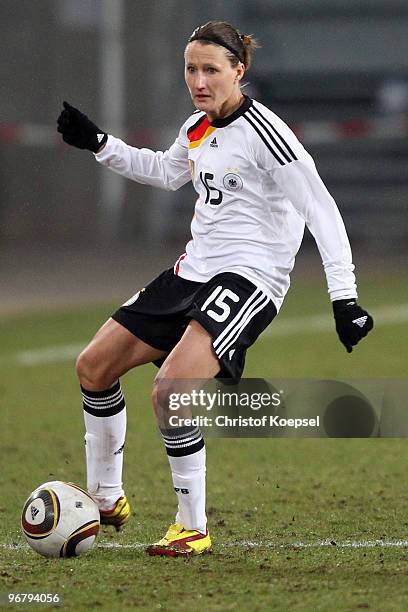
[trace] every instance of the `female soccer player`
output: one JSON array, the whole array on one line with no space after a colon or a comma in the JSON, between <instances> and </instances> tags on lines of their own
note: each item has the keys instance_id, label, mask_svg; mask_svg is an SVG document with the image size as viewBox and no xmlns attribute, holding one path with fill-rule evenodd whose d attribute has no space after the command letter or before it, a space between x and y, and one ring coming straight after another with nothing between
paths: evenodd
<instances>
[{"instance_id":1,"label":"female soccer player","mask_svg":"<svg viewBox=\"0 0 408 612\"><path fill-rule=\"evenodd\" d=\"M101 522L121 528L131 511L122 487L122 467L126 425L126 409L119 378L132 368L150 362L162 363L153 388L153 401L168 457L178 501L178 514L163 539L147 548L149 555L196 555L212 550L205 510L205 446L199 427L165 427L166 401L171 390L167 381L179 379L207 379L218 376L239 381L243 371L246 351L277 314L289 286L289 278L306 224L315 238L323 262L338 335L348 352L373 328L372 317L356 303L357 294L349 241L337 206L317 173L314 162L286 124L269 109L242 93L241 82L251 62L256 42L225 22L210 22L194 30L185 49L185 80L196 109L183 125L173 145L165 152L134 148L101 130L82 113L66 102L58 120L58 130L68 144L94 152L97 161L125 177L150 185L174 191L191 180L198 195L191 227L192 238L172 269L167 269L114 313L78 358L77 371L83 394L88 488L100 507Z\"/></svg>"}]
</instances>

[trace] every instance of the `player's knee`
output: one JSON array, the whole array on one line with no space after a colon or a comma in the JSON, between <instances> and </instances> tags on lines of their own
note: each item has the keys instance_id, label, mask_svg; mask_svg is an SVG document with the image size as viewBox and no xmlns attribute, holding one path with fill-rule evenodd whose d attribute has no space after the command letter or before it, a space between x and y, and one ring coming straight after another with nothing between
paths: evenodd
<instances>
[{"instance_id":1,"label":"player's knee","mask_svg":"<svg viewBox=\"0 0 408 612\"><path fill-rule=\"evenodd\" d=\"M86 383L92 378L92 366L90 356L87 348L81 352L77 358L76 363L76 372L79 380L82 385L86 387Z\"/></svg>"},{"instance_id":2,"label":"player's knee","mask_svg":"<svg viewBox=\"0 0 408 612\"><path fill-rule=\"evenodd\" d=\"M167 422L170 409L170 400L175 388L175 382L167 379L156 377L153 385L152 394L152 403L159 425L163 423Z\"/></svg>"},{"instance_id":3,"label":"player's knee","mask_svg":"<svg viewBox=\"0 0 408 612\"><path fill-rule=\"evenodd\" d=\"M110 380L109 370L101 361L96 353L91 347L87 347L79 355L76 362L76 372L81 385L88 390L103 390L109 388L114 381Z\"/></svg>"},{"instance_id":4,"label":"player's knee","mask_svg":"<svg viewBox=\"0 0 408 612\"><path fill-rule=\"evenodd\" d=\"M160 383L157 377L154 381L152 390L151 397L153 408L157 416L159 405L160 384Z\"/></svg>"}]
</instances>

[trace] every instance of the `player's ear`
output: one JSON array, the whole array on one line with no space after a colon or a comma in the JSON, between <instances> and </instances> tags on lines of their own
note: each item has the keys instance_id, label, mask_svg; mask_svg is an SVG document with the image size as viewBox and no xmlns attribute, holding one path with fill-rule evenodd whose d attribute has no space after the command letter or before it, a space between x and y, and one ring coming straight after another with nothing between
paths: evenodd
<instances>
[{"instance_id":1,"label":"player's ear","mask_svg":"<svg viewBox=\"0 0 408 612\"><path fill-rule=\"evenodd\" d=\"M236 70L237 70L236 75L236 80L237 82L241 80L243 77L245 73L245 65L241 62L237 65Z\"/></svg>"}]
</instances>

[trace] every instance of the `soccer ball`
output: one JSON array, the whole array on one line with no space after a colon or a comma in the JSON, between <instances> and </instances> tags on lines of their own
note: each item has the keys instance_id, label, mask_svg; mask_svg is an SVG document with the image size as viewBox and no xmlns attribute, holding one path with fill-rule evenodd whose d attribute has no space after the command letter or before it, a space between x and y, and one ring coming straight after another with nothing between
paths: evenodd
<instances>
[{"instance_id":1,"label":"soccer ball","mask_svg":"<svg viewBox=\"0 0 408 612\"><path fill-rule=\"evenodd\" d=\"M30 546L37 552L46 557L69 557L78 556L91 548L99 531L100 519L98 506L88 494L76 485L59 481L52 481L43 484L33 491L25 503L22 511L21 522L22 531Z\"/></svg>"}]
</instances>

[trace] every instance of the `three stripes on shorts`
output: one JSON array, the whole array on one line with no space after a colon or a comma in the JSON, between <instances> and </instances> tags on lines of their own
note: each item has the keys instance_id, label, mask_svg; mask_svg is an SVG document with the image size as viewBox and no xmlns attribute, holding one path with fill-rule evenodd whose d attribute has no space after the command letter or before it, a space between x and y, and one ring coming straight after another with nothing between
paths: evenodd
<instances>
[{"instance_id":1,"label":"three stripes on shorts","mask_svg":"<svg viewBox=\"0 0 408 612\"><path fill-rule=\"evenodd\" d=\"M230 348L247 325L249 324L253 317L267 305L270 299L264 292L259 289L256 289L247 300L237 314L214 341L213 346L218 358L221 358Z\"/></svg>"}]
</instances>

